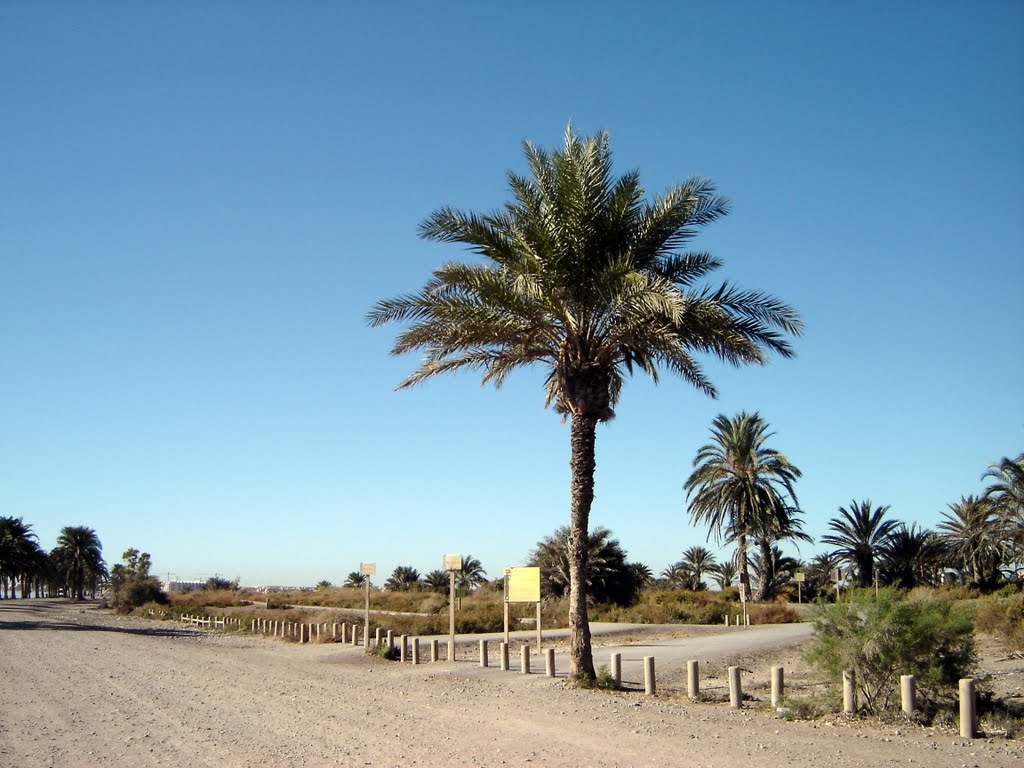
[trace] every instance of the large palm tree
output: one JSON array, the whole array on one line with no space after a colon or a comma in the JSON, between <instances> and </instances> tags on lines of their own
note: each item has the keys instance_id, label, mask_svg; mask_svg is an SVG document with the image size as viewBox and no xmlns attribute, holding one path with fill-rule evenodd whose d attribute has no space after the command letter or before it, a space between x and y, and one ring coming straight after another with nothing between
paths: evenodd
<instances>
[{"instance_id":1,"label":"large palm tree","mask_svg":"<svg viewBox=\"0 0 1024 768\"><path fill-rule=\"evenodd\" d=\"M102 546L95 530L84 526L66 526L61 531L57 540L57 545L51 554L70 595L82 601L87 585L94 595L98 583L108 572L102 556Z\"/></svg>"},{"instance_id":2,"label":"large palm tree","mask_svg":"<svg viewBox=\"0 0 1024 768\"><path fill-rule=\"evenodd\" d=\"M708 537L735 539L737 546L736 557L744 599L749 596L749 578L748 537L760 529L772 529L785 524L797 504L793 486L801 471L781 452L766 446L766 442L772 435L765 420L757 413L742 412L733 418L720 415L713 420L711 442L699 448L693 463L694 469L685 484L691 518L695 524L706 524L709 528Z\"/></svg>"},{"instance_id":3,"label":"large palm tree","mask_svg":"<svg viewBox=\"0 0 1024 768\"><path fill-rule=\"evenodd\" d=\"M375 326L394 321L410 323L397 337L392 353L423 352L423 363L400 386L408 387L441 373L467 368L482 370L483 380L499 386L511 371L538 362L546 371L546 402L570 422L570 675L590 679L595 676L587 611L587 536L594 491L596 425L612 418L626 376L638 368L656 380L660 367L676 374L712 397L716 391L694 356L705 352L734 364L767 362L769 352L792 355L786 334L800 334L803 324L794 309L770 295L729 286L698 288L699 281L721 264L708 254L683 251L700 227L727 213L728 205L707 179L691 179L648 202L635 170L614 179L608 135L581 137L569 125L563 149L548 152L527 142L523 145L533 178L508 173L512 199L499 211L484 214L440 208L421 225L420 234L428 240L466 245L480 261L443 264L420 291L377 303L367 318Z\"/></svg>"},{"instance_id":4,"label":"large palm tree","mask_svg":"<svg viewBox=\"0 0 1024 768\"><path fill-rule=\"evenodd\" d=\"M821 537L822 542L836 547L833 554L854 568L858 587L868 587L873 584L876 564L890 535L898 525L898 521L884 518L891 508L887 505L873 508L870 499L860 502L852 501L848 509L842 507L838 509L839 517L829 520L829 529L834 532Z\"/></svg>"}]
</instances>

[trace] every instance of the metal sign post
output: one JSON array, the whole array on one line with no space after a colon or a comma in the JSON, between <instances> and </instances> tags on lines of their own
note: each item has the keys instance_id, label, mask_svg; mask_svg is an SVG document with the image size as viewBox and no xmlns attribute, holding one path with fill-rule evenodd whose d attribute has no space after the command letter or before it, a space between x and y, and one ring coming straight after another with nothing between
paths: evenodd
<instances>
[{"instance_id":1,"label":"metal sign post","mask_svg":"<svg viewBox=\"0 0 1024 768\"><path fill-rule=\"evenodd\" d=\"M463 569L463 560L461 555L445 555L443 561L443 568L449 572L450 583L449 586L449 625L448 662L455 662L455 573Z\"/></svg>"}]
</instances>

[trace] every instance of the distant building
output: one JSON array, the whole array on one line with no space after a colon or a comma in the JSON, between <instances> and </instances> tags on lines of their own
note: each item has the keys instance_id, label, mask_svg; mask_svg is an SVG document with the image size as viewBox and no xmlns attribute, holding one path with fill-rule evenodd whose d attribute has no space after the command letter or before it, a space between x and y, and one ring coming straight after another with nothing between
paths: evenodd
<instances>
[{"instance_id":1,"label":"distant building","mask_svg":"<svg viewBox=\"0 0 1024 768\"><path fill-rule=\"evenodd\" d=\"M162 581L162 590L169 593L176 592L186 592L203 589L206 583L205 581L200 581L196 580L190 581Z\"/></svg>"}]
</instances>

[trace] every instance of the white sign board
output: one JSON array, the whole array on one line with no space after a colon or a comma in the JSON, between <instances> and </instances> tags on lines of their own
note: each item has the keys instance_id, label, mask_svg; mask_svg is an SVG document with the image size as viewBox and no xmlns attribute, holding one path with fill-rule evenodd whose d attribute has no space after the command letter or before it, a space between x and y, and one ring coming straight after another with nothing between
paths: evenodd
<instances>
[{"instance_id":1,"label":"white sign board","mask_svg":"<svg viewBox=\"0 0 1024 768\"><path fill-rule=\"evenodd\" d=\"M445 554L443 560L443 570L448 571L461 571L463 567L463 557L459 554Z\"/></svg>"},{"instance_id":2,"label":"white sign board","mask_svg":"<svg viewBox=\"0 0 1024 768\"><path fill-rule=\"evenodd\" d=\"M371 576L375 575L376 571L376 564L373 562L361 562L360 565L360 575Z\"/></svg>"}]
</instances>

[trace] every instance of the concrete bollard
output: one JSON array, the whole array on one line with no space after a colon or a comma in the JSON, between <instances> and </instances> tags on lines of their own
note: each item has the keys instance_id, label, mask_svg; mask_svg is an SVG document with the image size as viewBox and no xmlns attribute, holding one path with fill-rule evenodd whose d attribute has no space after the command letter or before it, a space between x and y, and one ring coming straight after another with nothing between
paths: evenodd
<instances>
[{"instance_id":1,"label":"concrete bollard","mask_svg":"<svg viewBox=\"0 0 1024 768\"><path fill-rule=\"evenodd\" d=\"M351 628L351 645L354 647L358 645L358 626L354 623Z\"/></svg>"},{"instance_id":2,"label":"concrete bollard","mask_svg":"<svg viewBox=\"0 0 1024 768\"><path fill-rule=\"evenodd\" d=\"M908 716L913 716L916 712L916 678L912 675L901 675L900 679L901 691L901 708L903 713Z\"/></svg>"},{"instance_id":3,"label":"concrete bollard","mask_svg":"<svg viewBox=\"0 0 1024 768\"><path fill-rule=\"evenodd\" d=\"M974 679L960 679L959 684L959 693L960 701L959 705L960 717L960 737L971 739L976 738L977 723L976 712L975 683Z\"/></svg>"},{"instance_id":4,"label":"concrete bollard","mask_svg":"<svg viewBox=\"0 0 1024 768\"><path fill-rule=\"evenodd\" d=\"M645 656L643 659L645 695L654 695L656 692L655 667L655 660L653 656Z\"/></svg>"},{"instance_id":5,"label":"concrete bollard","mask_svg":"<svg viewBox=\"0 0 1024 768\"><path fill-rule=\"evenodd\" d=\"M855 713L857 708L856 681L855 670L847 670L843 672L843 698L844 714L851 715Z\"/></svg>"},{"instance_id":6,"label":"concrete bollard","mask_svg":"<svg viewBox=\"0 0 1024 768\"><path fill-rule=\"evenodd\" d=\"M382 637L382 631L380 627L376 627L375 630L375 643L378 647L380 645Z\"/></svg>"},{"instance_id":7,"label":"concrete bollard","mask_svg":"<svg viewBox=\"0 0 1024 768\"><path fill-rule=\"evenodd\" d=\"M394 649L394 634L393 630L387 630L386 637L386 642L389 649Z\"/></svg>"},{"instance_id":8,"label":"concrete bollard","mask_svg":"<svg viewBox=\"0 0 1024 768\"><path fill-rule=\"evenodd\" d=\"M479 640L479 666L482 668L488 668L488 649L486 640Z\"/></svg>"},{"instance_id":9,"label":"concrete bollard","mask_svg":"<svg viewBox=\"0 0 1024 768\"><path fill-rule=\"evenodd\" d=\"M610 673L612 678L617 686L621 685L621 653L612 653L610 656Z\"/></svg>"},{"instance_id":10,"label":"concrete bollard","mask_svg":"<svg viewBox=\"0 0 1024 768\"><path fill-rule=\"evenodd\" d=\"M687 663L687 695L689 699L695 700L700 697L699 672L699 665L697 660L689 660Z\"/></svg>"},{"instance_id":11,"label":"concrete bollard","mask_svg":"<svg viewBox=\"0 0 1024 768\"><path fill-rule=\"evenodd\" d=\"M341 624L341 642L343 643L347 642L348 634L348 628L349 626L347 622Z\"/></svg>"},{"instance_id":12,"label":"concrete bollard","mask_svg":"<svg viewBox=\"0 0 1024 768\"><path fill-rule=\"evenodd\" d=\"M730 618L728 614L726 614L724 620L724 624L725 628L730 626Z\"/></svg>"},{"instance_id":13,"label":"concrete bollard","mask_svg":"<svg viewBox=\"0 0 1024 768\"><path fill-rule=\"evenodd\" d=\"M734 709L739 709L743 707L742 698L741 675L740 666L728 666L728 674L730 698L730 706Z\"/></svg>"},{"instance_id":14,"label":"concrete bollard","mask_svg":"<svg viewBox=\"0 0 1024 768\"><path fill-rule=\"evenodd\" d=\"M502 642L500 644L500 669L503 671L509 671L509 652L508 643Z\"/></svg>"},{"instance_id":15,"label":"concrete bollard","mask_svg":"<svg viewBox=\"0 0 1024 768\"><path fill-rule=\"evenodd\" d=\"M337 640L338 636L338 622L333 622L332 625L332 640Z\"/></svg>"},{"instance_id":16,"label":"concrete bollard","mask_svg":"<svg viewBox=\"0 0 1024 768\"><path fill-rule=\"evenodd\" d=\"M439 652L439 642L436 638L431 641L431 662L434 663L438 662L440 657Z\"/></svg>"},{"instance_id":17,"label":"concrete bollard","mask_svg":"<svg viewBox=\"0 0 1024 768\"><path fill-rule=\"evenodd\" d=\"M751 617L749 613L744 616L745 625L748 627L751 625Z\"/></svg>"},{"instance_id":18,"label":"concrete bollard","mask_svg":"<svg viewBox=\"0 0 1024 768\"><path fill-rule=\"evenodd\" d=\"M316 640L318 643L321 642L322 637L321 636L321 632L322 626L319 622L317 625L316 632Z\"/></svg>"},{"instance_id":19,"label":"concrete bollard","mask_svg":"<svg viewBox=\"0 0 1024 768\"><path fill-rule=\"evenodd\" d=\"M771 666L771 707L778 708L781 704L784 694L784 668L781 666Z\"/></svg>"},{"instance_id":20,"label":"concrete bollard","mask_svg":"<svg viewBox=\"0 0 1024 768\"><path fill-rule=\"evenodd\" d=\"M400 643L399 660L403 663L407 661L407 656L408 640L407 635L403 634L400 637Z\"/></svg>"},{"instance_id":21,"label":"concrete bollard","mask_svg":"<svg viewBox=\"0 0 1024 768\"><path fill-rule=\"evenodd\" d=\"M369 649L369 626L368 624L363 627L363 645L365 649Z\"/></svg>"},{"instance_id":22,"label":"concrete bollard","mask_svg":"<svg viewBox=\"0 0 1024 768\"><path fill-rule=\"evenodd\" d=\"M546 676L552 678L556 677L555 664L555 652L553 648L548 648L546 651Z\"/></svg>"},{"instance_id":23,"label":"concrete bollard","mask_svg":"<svg viewBox=\"0 0 1024 768\"><path fill-rule=\"evenodd\" d=\"M413 665L418 665L420 662L420 638L415 636L412 640L412 656L411 661Z\"/></svg>"},{"instance_id":24,"label":"concrete bollard","mask_svg":"<svg viewBox=\"0 0 1024 768\"><path fill-rule=\"evenodd\" d=\"M741 614L736 614L735 617L735 626L740 628L741 624Z\"/></svg>"},{"instance_id":25,"label":"concrete bollard","mask_svg":"<svg viewBox=\"0 0 1024 768\"><path fill-rule=\"evenodd\" d=\"M530 674L530 649L528 645L523 645L521 648L521 674Z\"/></svg>"}]
</instances>

